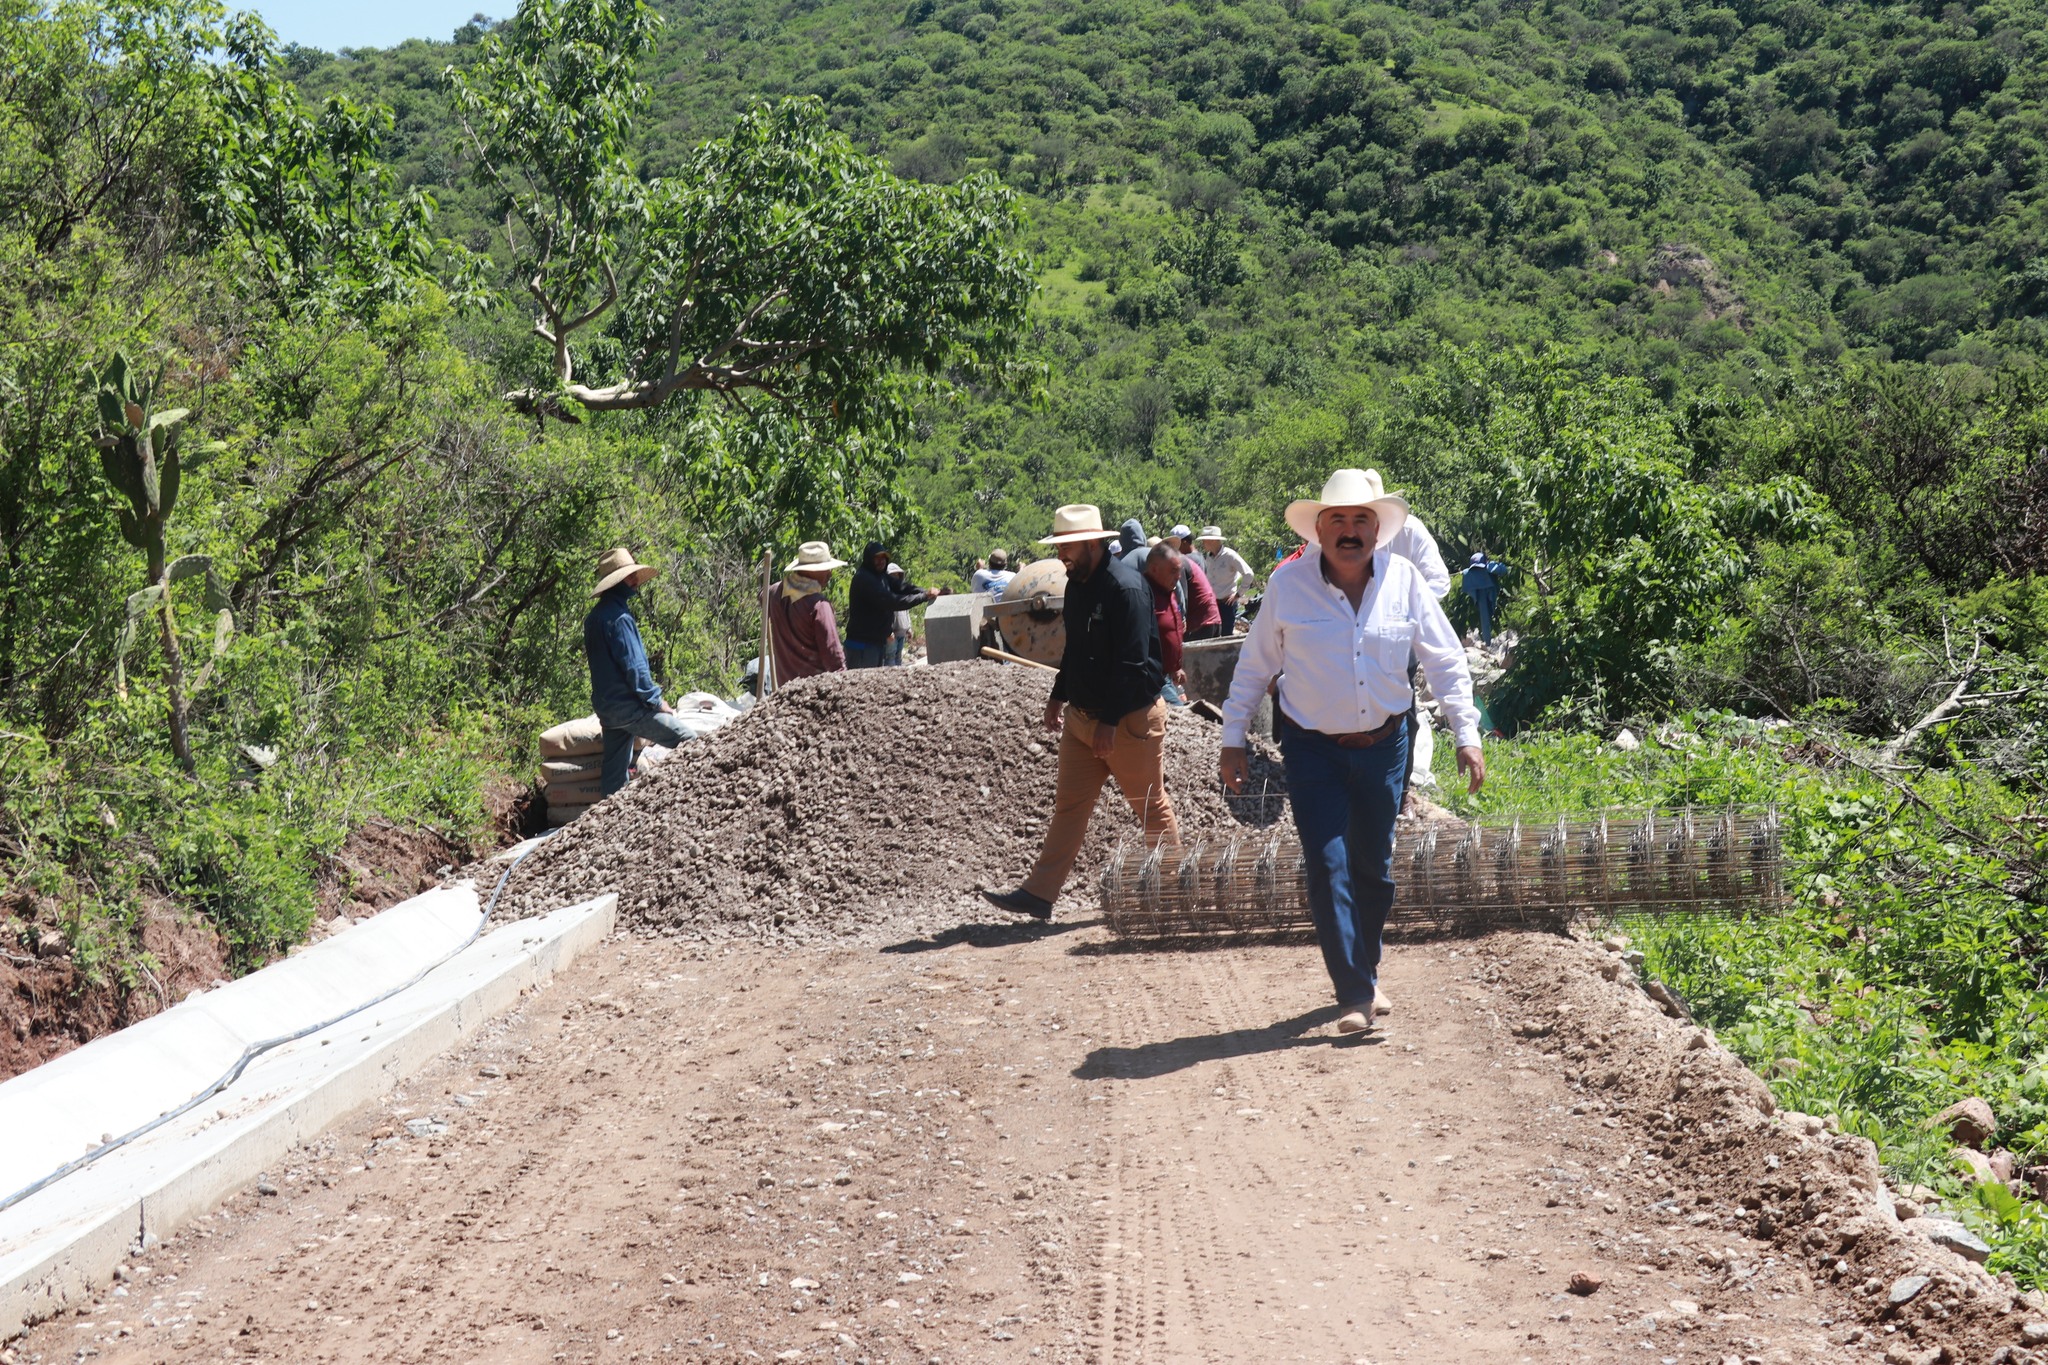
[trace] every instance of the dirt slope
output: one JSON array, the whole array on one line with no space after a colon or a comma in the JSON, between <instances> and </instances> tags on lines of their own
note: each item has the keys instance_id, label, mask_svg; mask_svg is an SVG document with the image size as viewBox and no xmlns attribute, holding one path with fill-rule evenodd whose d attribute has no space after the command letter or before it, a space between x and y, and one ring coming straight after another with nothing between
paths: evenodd
<instances>
[{"instance_id":1,"label":"dirt slope","mask_svg":"<svg viewBox=\"0 0 2048 1365\"><path fill-rule=\"evenodd\" d=\"M1673 1067L1726 1058L1588 969L1580 945L1521 937L1395 947L1386 981L1399 1009L1384 1039L1337 1042L1314 948L1300 945L1177 953L1116 952L1098 927L968 929L866 949L786 953L622 937L376 1112L343 1127L203 1225L142 1258L123 1294L16 1342L13 1362L239 1359L314 1361L1428 1362L1989 1360L2022 1320L1988 1278L1957 1272L1928 1289L1926 1311L1892 1316L1855 1287L1904 1253L1875 1233L1876 1263L1838 1280L1808 1251L1796 1220L1760 1237L1747 1161L1782 1152L1795 1174L1809 1146L1729 1089L1708 1135L1775 1133L1717 1170L1651 1099ZM1574 1270L1605 1281L1585 1299L1565 1292Z\"/></svg>"}]
</instances>

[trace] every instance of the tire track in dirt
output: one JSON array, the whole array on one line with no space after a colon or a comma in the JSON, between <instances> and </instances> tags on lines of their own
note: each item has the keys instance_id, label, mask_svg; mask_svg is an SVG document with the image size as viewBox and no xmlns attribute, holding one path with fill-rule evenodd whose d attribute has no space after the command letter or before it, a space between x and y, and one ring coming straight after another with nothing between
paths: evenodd
<instances>
[{"instance_id":1,"label":"tire track in dirt","mask_svg":"<svg viewBox=\"0 0 2048 1365\"><path fill-rule=\"evenodd\" d=\"M1337 1041L1312 945L1138 953L1110 950L1098 928L981 928L867 950L790 953L630 940L609 946L374 1111L334 1129L274 1174L279 1197L246 1194L139 1263L119 1292L14 1344L18 1365L94 1358L99 1365L226 1357L284 1362L622 1362L1141 1365L1256 1362L1588 1362L1877 1360L1877 1338L1854 1350L1826 1322L1854 1306L1743 1237L1712 1189L1673 1190L1653 1124L1596 1104L1578 1069L1511 1034L1530 1017L1489 948L1442 944L1396 947L1388 972L1398 1011L1380 1042ZM1563 1292L1574 1268L1608 1280L1590 1301Z\"/></svg>"}]
</instances>

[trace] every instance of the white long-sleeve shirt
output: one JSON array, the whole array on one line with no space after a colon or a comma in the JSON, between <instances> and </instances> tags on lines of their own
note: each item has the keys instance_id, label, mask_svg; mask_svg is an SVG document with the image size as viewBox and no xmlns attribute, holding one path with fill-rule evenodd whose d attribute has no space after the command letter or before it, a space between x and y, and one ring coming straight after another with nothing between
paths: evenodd
<instances>
[{"instance_id":1,"label":"white long-sleeve shirt","mask_svg":"<svg viewBox=\"0 0 2048 1365\"><path fill-rule=\"evenodd\" d=\"M1225 545L1213 554L1197 550L1194 557L1208 579L1219 603L1237 595L1251 585L1254 580L1254 572L1248 562L1233 548Z\"/></svg>"},{"instance_id":2,"label":"white long-sleeve shirt","mask_svg":"<svg viewBox=\"0 0 2048 1365\"><path fill-rule=\"evenodd\" d=\"M1398 557L1408 560L1420 570L1424 580L1437 598L1442 598L1451 590L1452 580L1434 537L1420 517L1410 512L1401 528L1390 540L1385 548Z\"/></svg>"},{"instance_id":3,"label":"white long-sleeve shirt","mask_svg":"<svg viewBox=\"0 0 2048 1365\"><path fill-rule=\"evenodd\" d=\"M1312 546L1301 557L1274 570L1259 613L1242 649L1223 714L1223 746L1243 747L1250 715L1274 678L1280 678L1278 705L1300 727L1337 734L1375 729L1413 704L1406 666L1412 650L1428 678L1459 747L1480 745L1480 722L1462 644L1416 565L1383 549L1375 552L1373 576L1355 613L1346 594L1323 577L1320 552Z\"/></svg>"}]
</instances>

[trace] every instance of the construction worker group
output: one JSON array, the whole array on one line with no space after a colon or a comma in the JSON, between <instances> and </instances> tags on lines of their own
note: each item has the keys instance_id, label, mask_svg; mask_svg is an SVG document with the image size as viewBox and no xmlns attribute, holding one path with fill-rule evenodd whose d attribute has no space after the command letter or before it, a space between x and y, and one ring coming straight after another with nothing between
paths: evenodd
<instances>
[{"instance_id":1,"label":"construction worker group","mask_svg":"<svg viewBox=\"0 0 2048 1365\"><path fill-rule=\"evenodd\" d=\"M1240 651L1222 720L1219 779L1226 791L1241 792L1249 776L1247 731L1254 711L1269 692L1288 794L1306 865L1310 907L1335 999L1338 1034L1367 1033L1391 1006L1378 984L1384 926L1393 898L1392 853L1419 717L1413 678L1425 675L1451 733L1459 771L1476 793L1485 779L1480 720L1463 645L1440 604L1452 581L1434 539L1403 497L1387 492L1377 471L1346 468L1331 474L1317 498L1295 500L1284 517L1303 545L1275 567ZM1018 886L981 893L1001 911L1050 921L1104 784L1113 777L1152 846L1178 850L1181 838L1164 771L1168 705L1180 699L1184 645L1233 633L1257 575L1216 526L1178 526L1150 541L1135 519L1109 529L1093 504L1060 506L1043 544L1066 568L1064 653L1043 712L1042 726L1059 737L1055 804L1035 861ZM843 643L826 591L832 573L847 567L824 542L807 542L763 595L769 659L778 684L822 672L899 662L910 610L941 595L909 584L885 545L870 542L855 569ZM616 732L621 780L634 735L666 740L676 728L651 681L627 601L649 572L621 549L606 556L586 634L598 717L605 730L607 791ZM1490 639L1502 565L1480 553L1463 576ZM999 551L976 569L975 589L1000 593L1012 575Z\"/></svg>"}]
</instances>

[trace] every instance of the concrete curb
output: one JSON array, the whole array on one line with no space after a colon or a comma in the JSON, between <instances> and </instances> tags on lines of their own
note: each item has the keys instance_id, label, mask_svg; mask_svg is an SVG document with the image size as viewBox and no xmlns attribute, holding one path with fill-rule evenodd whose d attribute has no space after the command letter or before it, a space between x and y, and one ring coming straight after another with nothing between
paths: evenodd
<instances>
[{"instance_id":1,"label":"concrete curb","mask_svg":"<svg viewBox=\"0 0 2048 1365\"><path fill-rule=\"evenodd\" d=\"M127 1254L177 1230L329 1124L376 1100L605 938L614 925L616 897L610 895L492 931L420 981L369 1011L256 1058L235 1084L189 1113L0 1213L0 1341L85 1299ZM473 888L428 893L298 955L123 1032L108 1036L0 1086L0 1133L36 1134L34 1143L0 1139L6 1190L20 1187L84 1149L76 1145L18 1181L12 1176L47 1153L53 1128L74 1144L77 1132L112 1120L125 1132L173 1106L161 1098L171 1088L180 1103L226 1070L249 1040L279 1036L340 1011L326 1007L337 989L351 1003L375 996L400 959L413 964L395 983L462 940L478 914ZM353 944L393 915L400 919ZM189 1045L202 1061L180 1060ZM461 933L442 942L459 919Z\"/></svg>"}]
</instances>

